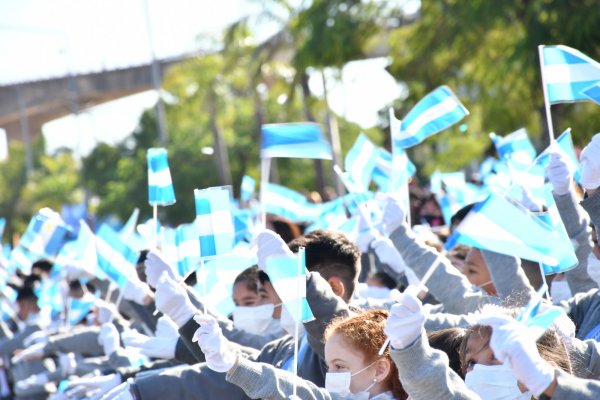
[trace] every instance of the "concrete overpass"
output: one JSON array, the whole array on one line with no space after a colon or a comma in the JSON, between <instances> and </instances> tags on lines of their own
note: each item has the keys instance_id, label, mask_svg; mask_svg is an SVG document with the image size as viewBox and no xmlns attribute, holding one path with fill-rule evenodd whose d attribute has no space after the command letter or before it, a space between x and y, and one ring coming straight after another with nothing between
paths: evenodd
<instances>
[{"instance_id":1,"label":"concrete overpass","mask_svg":"<svg viewBox=\"0 0 600 400\"><path fill-rule=\"evenodd\" d=\"M33 137L39 135L43 124L52 120L107 102L123 97L153 89L151 63L142 65L130 66L119 69L94 72L34 81L22 82L0 86L0 128L6 129L8 140L28 140L23 137L24 132L30 132ZM184 55L176 57L157 61L160 77L172 65L194 56Z\"/></svg>"}]
</instances>

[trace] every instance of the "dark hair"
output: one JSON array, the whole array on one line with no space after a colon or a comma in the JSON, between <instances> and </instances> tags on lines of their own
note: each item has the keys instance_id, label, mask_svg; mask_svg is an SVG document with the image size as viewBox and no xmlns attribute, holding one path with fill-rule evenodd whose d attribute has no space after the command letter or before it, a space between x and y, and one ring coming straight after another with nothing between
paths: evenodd
<instances>
[{"instance_id":1,"label":"dark hair","mask_svg":"<svg viewBox=\"0 0 600 400\"><path fill-rule=\"evenodd\" d=\"M36 301L37 303L38 298L36 294L35 293L33 288L29 286L26 286L20 289L19 288L16 299L17 302L22 301Z\"/></svg>"},{"instance_id":2,"label":"dark hair","mask_svg":"<svg viewBox=\"0 0 600 400\"><path fill-rule=\"evenodd\" d=\"M254 265L240 272L236 277L233 283L234 286L239 283L243 283L246 285L247 289L253 292L258 293L259 283L259 270L258 266Z\"/></svg>"},{"instance_id":3,"label":"dark hair","mask_svg":"<svg viewBox=\"0 0 600 400\"><path fill-rule=\"evenodd\" d=\"M50 261L46 259L42 259L33 263L31 268L32 270L36 269L40 269L42 271L48 273L52 270L54 264Z\"/></svg>"},{"instance_id":4,"label":"dark hair","mask_svg":"<svg viewBox=\"0 0 600 400\"><path fill-rule=\"evenodd\" d=\"M568 353L564 343L554 329L547 329L536 342L538 352L544 360L555 363L558 367L568 373L572 373L571 365ZM465 375L467 367L466 362L466 349L470 336L477 333L486 343L484 347L489 345L489 341L492 333L492 327L484 325L475 325L467 329L460 348L461 365L461 369Z\"/></svg>"},{"instance_id":5,"label":"dark hair","mask_svg":"<svg viewBox=\"0 0 600 400\"><path fill-rule=\"evenodd\" d=\"M464 379L464 374L461 367L461 355L460 351L466 334L466 330L462 328L448 328L432 332L427 335L428 337L429 345L433 348L444 352L448 356L450 368L462 378Z\"/></svg>"},{"instance_id":6,"label":"dark hair","mask_svg":"<svg viewBox=\"0 0 600 400\"><path fill-rule=\"evenodd\" d=\"M383 355L379 356L379 351L383 345L387 337L384 330L389 314L388 310L370 310L350 318L342 317L335 319L328 325L324 334L325 341L327 340L334 334L339 334L344 341L355 350L362 353L366 362L374 362L380 357L388 359L390 363L390 370L388 375L383 382L389 386L395 399L405 399L408 397L401 384L397 367L391 358L390 353L389 346L387 346Z\"/></svg>"},{"instance_id":7,"label":"dark hair","mask_svg":"<svg viewBox=\"0 0 600 400\"><path fill-rule=\"evenodd\" d=\"M325 230L314 230L288 243L289 248L294 252L298 251L300 247L305 247L306 261L306 266L309 271L319 272L323 278L327 280L331 277L335 276L341 279L346 289L344 297L347 301L351 298L354 292L357 278L360 273L360 251L356 245L347 238L344 234L337 232Z\"/></svg>"},{"instance_id":8,"label":"dark hair","mask_svg":"<svg viewBox=\"0 0 600 400\"><path fill-rule=\"evenodd\" d=\"M397 287L397 283L391 276L386 273L382 271L378 271L369 274L369 278L375 279L380 281L381 284L385 287L389 289L393 289Z\"/></svg>"},{"instance_id":9,"label":"dark hair","mask_svg":"<svg viewBox=\"0 0 600 400\"><path fill-rule=\"evenodd\" d=\"M462 221L467 215L475 205L475 203L472 203L465 206L456 212L451 218L450 223L450 227L451 231L459 224L462 222Z\"/></svg>"},{"instance_id":10,"label":"dark hair","mask_svg":"<svg viewBox=\"0 0 600 400\"><path fill-rule=\"evenodd\" d=\"M297 238L301 236L301 231L298 225L291 221L285 218L277 216L272 216L268 216L268 221L272 226L273 230L278 234L279 234L285 243L288 243Z\"/></svg>"}]
</instances>

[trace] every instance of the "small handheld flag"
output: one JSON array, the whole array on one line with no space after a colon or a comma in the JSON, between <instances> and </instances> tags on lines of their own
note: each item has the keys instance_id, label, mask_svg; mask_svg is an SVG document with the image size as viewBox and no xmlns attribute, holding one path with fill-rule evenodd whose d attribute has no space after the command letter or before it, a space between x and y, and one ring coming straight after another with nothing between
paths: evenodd
<instances>
[{"instance_id":1,"label":"small handheld flag","mask_svg":"<svg viewBox=\"0 0 600 400\"><path fill-rule=\"evenodd\" d=\"M147 153L148 173L149 204L153 206L159 205L164 206L170 205L176 202L168 161L167 150L163 148L150 148Z\"/></svg>"},{"instance_id":2,"label":"small handheld flag","mask_svg":"<svg viewBox=\"0 0 600 400\"><path fill-rule=\"evenodd\" d=\"M200 249L201 258L217 256L230 253L233 247L235 234L231 212L231 192L230 187L214 187L202 190L194 189L196 216L195 223L199 233Z\"/></svg>"},{"instance_id":3,"label":"small handheld flag","mask_svg":"<svg viewBox=\"0 0 600 400\"><path fill-rule=\"evenodd\" d=\"M119 234L107 225L103 223L100 227L96 235L96 245L98 261L98 265L107 276L121 288L124 288L131 275L136 274L135 267L139 258L139 253L130 247L120 239Z\"/></svg>"},{"instance_id":4,"label":"small handheld flag","mask_svg":"<svg viewBox=\"0 0 600 400\"><path fill-rule=\"evenodd\" d=\"M332 160L332 151L331 146L325 139L318 124L312 123L284 123L282 124L267 124L262 126L261 158L274 158L278 157L293 158L325 159Z\"/></svg>"}]
</instances>

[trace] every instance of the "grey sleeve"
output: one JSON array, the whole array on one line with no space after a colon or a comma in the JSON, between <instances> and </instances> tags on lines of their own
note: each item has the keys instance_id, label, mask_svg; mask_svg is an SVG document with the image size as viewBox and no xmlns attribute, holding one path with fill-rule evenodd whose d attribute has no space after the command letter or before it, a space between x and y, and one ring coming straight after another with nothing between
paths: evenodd
<instances>
[{"instance_id":1,"label":"grey sleeve","mask_svg":"<svg viewBox=\"0 0 600 400\"><path fill-rule=\"evenodd\" d=\"M97 356L105 354L102 347L98 342L98 336L100 331L100 327L82 327L71 331L51 336L48 340L48 342L44 347L44 354L48 356L59 353L59 352L66 353L70 352L92 356Z\"/></svg>"},{"instance_id":2,"label":"grey sleeve","mask_svg":"<svg viewBox=\"0 0 600 400\"><path fill-rule=\"evenodd\" d=\"M308 342L315 353L322 359L324 359L324 344L323 337L326 328L333 319L337 317L348 317L351 313L347 303L340 297L335 294L327 281L317 272L311 272L307 277L306 298L315 318L314 320L303 323L308 337Z\"/></svg>"},{"instance_id":3,"label":"grey sleeve","mask_svg":"<svg viewBox=\"0 0 600 400\"><path fill-rule=\"evenodd\" d=\"M565 273L570 288L572 293L585 292L598 286L587 273L587 259L592 249L591 235L588 217L578 203L573 192L571 190L568 194L560 196L554 194L554 199L570 240L575 244L576 255L579 262L577 266Z\"/></svg>"},{"instance_id":4,"label":"grey sleeve","mask_svg":"<svg viewBox=\"0 0 600 400\"><path fill-rule=\"evenodd\" d=\"M580 204L588 214L590 218L592 223L595 227L598 233L600 226L600 189L594 195L590 196L583 200Z\"/></svg>"},{"instance_id":5,"label":"grey sleeve","mask_svg":"<svg viewBox=\"0 0 600 400\"><path fill-rule=\"evenodd\" d=\"M430 293L442 303L447 312L454 314L462 314L475 311L485 303L498 302L494 298L474 289L465 276L458 271L445 256L441 256L439 264L426 285ZM418 277L422 278L433 263L437 262L439 253L419 240L405 223L391 233L390 238L408 266L412 268Z\"/></svg>"},{"instance_id":6,"label":"grey sleeve","mask_svg":"<svg viewBox=\"0 0 600 400\"><path fill-rule=\"evenodd\" d=\"M17 333L11 338L7 338L0 340L0 356L7 357L12 357L13 353L18 349L24 349L23 340L36 331L40 330L40 327L36 325L31 326L27 326L22 332Z\"/></svg>"},{"instance_id":7,"label":"grey sleeve","mask_svg":"<svg viewBox=\"0 0 600 400\"><path fill-rule=\"evenodd\" d=\"M450 328L467 328L471 326L476 324L476 320L469 314L464 314L458 315L442 313L428 313L425 318L425 328L427 332L437 331L438 330Z\"/></svg>"},{"instance_id":8,"label":"grey sleeve","mask_svg":"<svg viewBox=\"0 0 600 400\"><path fill-rule=\"evenodd\" d=\"M557 369L556 374L557 385L553 395L551 396L552 400L591 400L600 398L600 381L596 380L578 378L561 370Z\"/></svg>"},{"instance_id":9,"label":"grey sleeve","mask_svg":"<svg viewBox=\"0 0 600 400\"><path fill-rule=\"evenodd\" d=\"M530 285L529 281L521 267L520 259L519 258L486 250L481 250L482 255L490 273L493 282L500 300L504 301L512 307L518 307L525 306L533 296L535 292L534 288Z\"/></svg>"},{"instance_id":10,"label":"grey sleeve","mask_svg":"<svg viewBox=\"0 0 600 400\"><path fill-rule=\"evenodd\" d=\"M332 395L326 390L318 387L311 382L303 379L297 378L292 374L286 371L274 368L273 366L263 363L258 363L240 359L237 366L232 372L227 374L227 381L238 386L245 392L247 396L253 399L282 400L287 400L293 393L293 381L296 383L297 396L304 400L329 400L333 399Z\"/></svg>"},{"instance_id":11,"label":"grey sleeve","mask_svg":"<svg viewBox=\"0 0 600 400\"><path fill-rule=\"evenodd\" d=\"M390 353L399 371L399 377L403 387L412 400L449 399L467 399L471 400L480 399L476 394L468 390L464 382L454 371L450 369L447 355L441 351L431 348L424 333L408 348L400 350L392 349Z\"/></svg>"},{"instance_id":12,"label":"grey sleeve","mask_svg":"<svg viewBox=\"0 0 600 400\"><path fill-rule=\"evenodd\" d=\"M569 341L567 345L568 352L571 363L573 376L574 375L581 378L590 379L597 379L600 375L600 359L599 344L594 340L586 340L584 341L574 338Z\"/></svg>"}]
</instances>

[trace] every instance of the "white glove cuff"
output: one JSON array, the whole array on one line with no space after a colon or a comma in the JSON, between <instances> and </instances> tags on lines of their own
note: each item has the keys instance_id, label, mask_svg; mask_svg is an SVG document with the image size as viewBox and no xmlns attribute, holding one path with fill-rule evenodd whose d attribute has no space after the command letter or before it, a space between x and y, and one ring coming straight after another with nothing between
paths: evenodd
<instances>
[{"instance_id":1,"label":"white glove cuff","mask_svg":"<svg viewBox=\"0 0 600 400\"><path fill-rule=\"evenodd\" d=\"M192 319L197 310L195 308L187 298L186 301L177 308L173 310L168 316L176 323L179 329L184 325L191 319Z\"/></svg>"},{"instance_id":2,"label":"white glove cuff","mask_svg":"<svg viewBox=\"0 0 600 400\"><path fill-rule=\"evenodd\" d=\"M536 371L531 371L531 382L523 382L534 396L537 397L540 395L548 388L555 378L555 369L546 362L543 362L538 365L539 369Z\"/></svg>"}]
</instances>

